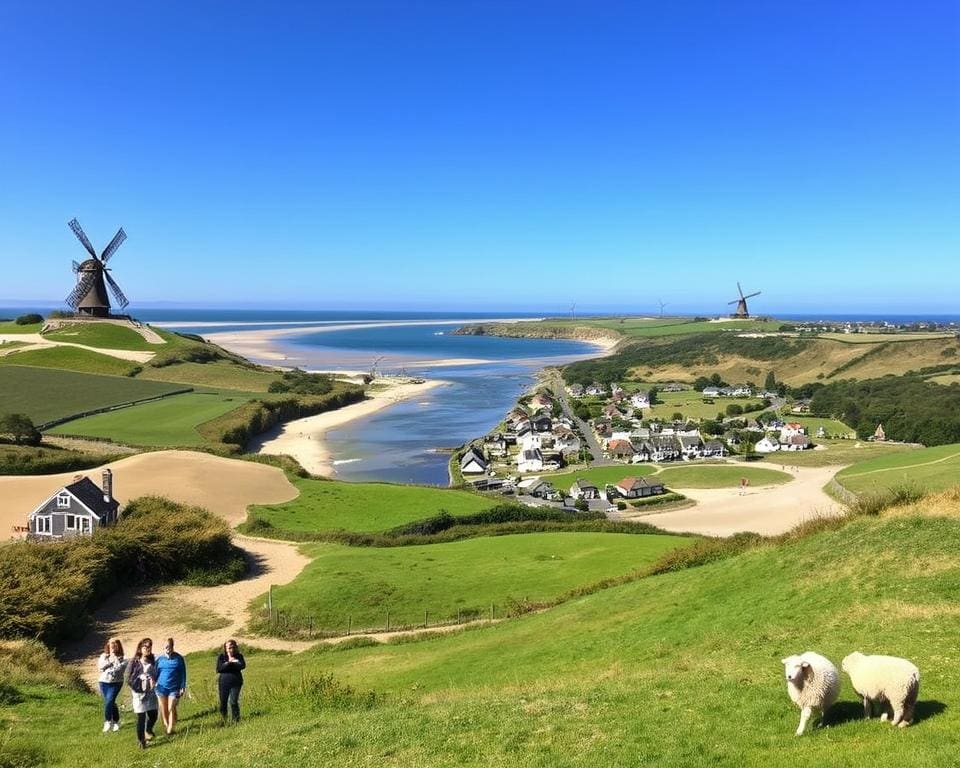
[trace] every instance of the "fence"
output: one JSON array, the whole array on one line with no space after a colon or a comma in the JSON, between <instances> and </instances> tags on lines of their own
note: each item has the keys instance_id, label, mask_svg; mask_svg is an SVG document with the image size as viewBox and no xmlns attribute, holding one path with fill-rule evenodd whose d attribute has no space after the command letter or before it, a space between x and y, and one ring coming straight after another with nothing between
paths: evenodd
<instances>
[{"instance_id":1,"label":"fence","mask_svg":"<svg viewBox=\"0 0 960 768\"><path fill-rule=\"evenodd\" d=\"M115 404L74 414L37 425L36 428L41 431L75 420L94 415L108 412L141 404L158 400L177 395L189 393L194 391L194 387L187 387L157 395L117 404Z\"/></svg>"}]
</instances>

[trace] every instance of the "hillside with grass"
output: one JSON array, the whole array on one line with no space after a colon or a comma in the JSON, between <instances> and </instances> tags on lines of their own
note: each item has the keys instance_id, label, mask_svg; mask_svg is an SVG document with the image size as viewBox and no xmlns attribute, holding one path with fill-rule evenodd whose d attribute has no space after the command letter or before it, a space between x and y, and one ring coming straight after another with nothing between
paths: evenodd
<instances>
[{"instance_id":1,"label":"hillside with grass","mask_svg":"<svg viewBox=\"0 0 960 768\"><path fill-rule=\"evenodd\" d=\"M940 491L960 484L960 444L950 444L929 448L918 449L909 452L886 455L860 462L841 470L836 477L837 482L846 489L857 494L876 494L903 487L921 492Z\"/></svg>"},{"instance_id":2,"label":"hillside with grass","mask_svg":"<svg viewBox=\"0 0 960 768\"><path fill-rule=\"evenodd\" d=\"M298 765L430 765L605 766L616 765L799 767L886 765L921 767L952 764L960 742L960 671L952 660L960 623L954 600L960 580L960 497L954 492L877 515L814 524L776 540L687 547L638 572L633 580L575 598L549 610L458 633L416 637L382 646L363 639L293 655L243 648L248 661L242 698L245 718L236 728L218 726L212 652L189 655L192 697L183 702L180 733L171 739L160 737L145 755L150 765L251 768L267 761L296 761ZM99 763L136 763L132 733L103 736L99 733L99 702L38 647L3 647L0 656L5 685L0 721L6 734L0 754L7 765L71 766L96 743ZM920 667L923 678L914 726L903 731L862 717L862 706L845 675L839 703L827 714L827 727L796 738L798 711L786 695L781 657L813 649L837 662L854 650L907 656ZM900 567L909 552L911 568Z\"/></svg>"}]
</instances>

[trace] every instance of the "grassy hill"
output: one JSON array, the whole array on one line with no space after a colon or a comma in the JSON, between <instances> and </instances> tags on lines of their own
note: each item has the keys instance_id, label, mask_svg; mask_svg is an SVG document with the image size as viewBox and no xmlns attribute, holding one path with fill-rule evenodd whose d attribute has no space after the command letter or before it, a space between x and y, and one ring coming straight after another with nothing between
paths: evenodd
<instances>
[{"instance_id":1,"label":"grassy hill","mask_svg":"<svg viewBox=\"0 0 960 768\"><path fill-rule=\"evenodd\" d=\"M858 494L880 492L901 486L906 486L925 491L936 491L960 485L960 444L951 444L882 456L858 463L844 469L837 474L836 479L842 486Z\"/></svg>"},{"instance_id":2,"label":"grassy hill","mask_svg":"<svg viewBox=\"0 0 960 768\"><path fill-rule=\"evenodd\" d=\"M954 600L960 583L960 499L952 497L946 518L908 512L808 528L808 535L787 537L707 565L651 576L572 600L556 608L480 629L384 646L359 641L293 655L247 649L242 724L228 729L217 726L212 653L190 655L192 697L183 702L181 733L173 739L160 737L144 758L150 765L252 768L268 761L306 766L414 765L609 766L616 765L790 767L893 765L909 768L953 764L960 741L960 669L953 660L960 621ZM6 686L0 720L7 733L0 750L7 765L73 765L96 744L98 763L128 764L135 751L128 724L119 736L99 734L99 700L64 681L63 667L33 648L30 667L0 652ZM856 649L906 656L919 665L923 678L915 725L904 731L861 718L862 708L846 677L826 729L794 737L799 712L786 695L780 657L815 649L837 662Z\"/></svg>"},{"instance_id":3,"label":"grassy hill","mask_svg":"<svg viewBox=\"0 0 960 768\"><path fill-rule=\"evenodd\" d=\"M66 324L45 334L47 340L71 343L106 349L145 351L156 351L161 347L156 344L150 344L142 335L132 328L111 323L82 322L82 323Z\"/></svg>"},{"instance_id":4,"label":"grassy hill","mask_svg":"<svg viewBox=\"0 0 960 768\"><path fill-rule=\"evenodd\" d=\"M140 365L131 361L77 347L59 346L40 349L27 349L0 357L0 366L26 366L57 369L85 373L119 376L131 376L141 369Z\"/></svg>"}]
</instances>

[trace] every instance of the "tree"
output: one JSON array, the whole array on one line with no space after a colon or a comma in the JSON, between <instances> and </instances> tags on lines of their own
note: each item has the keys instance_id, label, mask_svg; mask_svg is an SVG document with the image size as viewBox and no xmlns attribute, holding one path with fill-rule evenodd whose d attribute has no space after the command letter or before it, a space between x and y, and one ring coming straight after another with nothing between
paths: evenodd
<instances>
[{"instance_id":1,"label":"tree","mask_svg":"<svg viewBox=\"0 0 960 768\"><path fill-rule=\"evenodd\" d=\"M658 395L659 391L657 387L651 387L648 392L648 401L651 406L657 404L658 400Z\"/></svg>"},{"instance_id":2,"label":"tree","mask_svg":"<svg viewBox=\"0 0 960 768\"><path fill-rule=\"evenodd\" d=\"M43 322L43 318L40 314L33 313L18 316L14 322L18 325L30 325Z\"/></svg>"},{"instance_id":3,"label":"tree","mask_svg":"<svg viewBox=\"0 0 960 768\"><path fill-rule=\"evenodd\" d=\"M682 413L680 412L674 412L672 415L672 420L676 422L682 421L684 417Z\"/></svg>"},{"instance_id":4,"label":"tree","mask_svg":"<svg viewBox=\"0 0 960 768\"><path fill-rule=\"evenodd\" d=\"M27 415L18 413L0 414L0 435L6 435L18 445L39 445L41 440L41 434L35 427L32 421Z\"/></svg>"},{"instance_id":5,"label":"tree","mask_svg":"<svg viewBox=\"0 0 960 768\"><path fill-rule=\"evenodd\" d=\"M777 384L774 372L770 371L765 378L764 387L766 391L775 391L777 387Z\"/></svg>"},{"instance_id":6,"label":"tree","mask_svg":"<svg viewBox=\"0 0 960 768\"><path fill-rule=\"evenodd\" d=\"M731 403L726 406L726 416L737 416L742 415L744 411L742 406L735 403Z\"/></svg>"},{"instance_id":7,"label":"tree","mask_svg":"<svg viewBox=\"0 0 960 768\"><path fill-rule=\"evenodd\" d=\"M587 501L582 498L578 498L575 502L574 506L578 511L585 512L589 510L589 506Z\"/></svg>"}]
</instances>

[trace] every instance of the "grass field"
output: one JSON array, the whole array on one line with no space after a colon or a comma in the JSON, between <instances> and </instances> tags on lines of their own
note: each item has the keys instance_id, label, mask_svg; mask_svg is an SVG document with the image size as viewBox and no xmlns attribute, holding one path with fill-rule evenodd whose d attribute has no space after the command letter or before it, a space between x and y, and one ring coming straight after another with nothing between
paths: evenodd
<instances>
[{"instance_id":1,"label":"grass field","mask_svg":"<svg viewBox=\"0 0 960 768\"><path fill-rule=\"evenodd\" d=\"M278 372L244 367L225 361L217 361L206 363L187 362L160 367L146 366L138 378L179 383L201 387L207 387L221 389L234 389L247 392L266 393L270 384L279 378Z\"/></svg>"},{"instance_id":2,"label":"grass field","mask_svg":"<svg viewBox=\"0 0 960 768\"><path fill-rule=\"evenodd\" d=\"M124 350L151 351L156 352L164 345L150 344L134 329L110 323L99 323L85 322L65 325L54 331L46 333L44 337L48 340L80 344L99 348Z\"/></svg>"},{"instance_id":3,"label":"grass field","mask_svg":"<svg viewBox=\"0 0 960 768\"><path fill-rule=\"evenodd\" d=\"M32 366L37 367L116 376L126 376L134 372L139 367L136 363L89 350L73 347L59 346L40 349L28 349L0 357L0 365Z\"/></svg>"},{"instance_id":4,"label":"grass field","mask_svg":"<svg viewBox=\"0 0 960 768\"><path fill-rule=\"evenodd\" d=\"M572 600L551 610L480 629L397 644L364 647L362 641L293 655L243 648L248 662L241 702L245 718L237 728L218 725L213 652L189 655L191 695L182 702L179 735L160 738L139 758L127 714L121 734L99 734L101 700L63 684L63 665L34 652L31 673L4 661L7 702L0 710L5 736L0 746L6 765L76 766L95 751L97 764L242 768L289 763L306 768L325 766L491 766L604 768L629 765L674 768L856 768L867 764L921 768L955 765L960 739L960 667L954 662L960 627L956 598L960 567L958 519L900 516L862 519L785 543L760 547L719 562L637 581ZM799 713L786 694L781 657L811 649L838 663L854 649L905 656L917 664L923 677L914 725L902 731L862 717L862 707L845 674L838 704L827 714L828 727L795 737ZM910 568L899 567L909 552ZM130 705L126 687L121 702Z\"/></svg>"},{"instance_id":5,"label":"grass field","mask_svg":"<svg viewBox=\"0 0 960 768\"><path fill-rule=\"evenodd\" d=\"M836 436L855 435L855 430L838 420L834 419L791 414L789 411L781 413L782 420L786 422L793 422L798 423L805 427L807 431L807 435L816 440L816 433L819 427L823 427L827 436Z\"/></svg>"},{"instance_id":6,"label":"grass field","mask_svg":"<svg viewBox=\"0 0 960 768\"><path fill-rule=\"evenodd\" d=\"M653 474L657 469L656 465L644 464L637 465L622 465L597 467L553 474L549 473L535 473L528 476L536 476L549 481L559 490L567 491L576 480L581 478L592 482L602 489L605 484L614 484L627 477L647 476Z\"/></svg>"},{"instance_id":7,"label":"grass field","mask_svg":"<svg viewBox=\"0 0 960 768\"><path fill-rule=\"evenodd\" d=\"M680 412L685 419L715 419L719 413L724 413L727 406L731 404L735 404L745 408L759 405L762 401L758 398L714 398L712 403L705 403L702 394L692 390L679 392L658 393L657 397L658 403L650 409L643 412L644 418L656 418L664 420L671 420L675 412ZM747 419L756 411L744 415Z\"/></svg>"},{"instance_id":8,"label":"grass field","mask_svg":"<svg viewBox=\"0 0 960 768\"><path fill-rule=\"evenodd\" d=\"M53 434L109 439L126 445L155 447L164 446L197 446L206 442L195 427L230 411L251 399L253 393L243 393L231 390L205 390L176 395L165 399L71 421L49 430Z\"/></svg>"},{"instance_id":9,"label":"grass field","mask_svg":"<svg viewBox=\"0 0 960 768\"><path fill-rule=\"evenodd\" d=\"M487 537L442 544L387 548L360 548L331 544L306 545L301 550L314 559L293 583L273 589L274 608L292 615L302 627L310 616L318 629L345 633L350 615L353 628L384 627L388 610L392 626L423 625L425 610L431 623L456 621L459 611L465 620L490 614L491 603L501 616L515 604L553 601L574 588L628 573L650 563L667 550L690 544L694 539L671 536L563 532ZM254 612L262 613L263 598L254 602Z\"/></svg>"},{"instance_id":10,"label":"grass field","mask_svg":"<svg viewBox=\"0 0 960 768\"><path fill-rule=\"evenodd\" d=\"M950 444L875 458L846 468L837 474L836 480L847 489L857 493L879 492L899 486L911 486L926 491L935 491L960 485L960 444Z\"/></svg>"},{"instance_id":11,"label":"grass field","mask_svg":"<svg viewBox=\"0 0 960 768\"><path fill-rule=\"evenodd\" d=\"M777 320L767 321L750 319L719 322L695 322L693 318L628 318L622 321L617 318L588 318L573 320L547 320L542 323L548 326L577 326L603 328L616 331L628 337L657 337L709 332L735 331L746 332L777 332L782 323Z\"/></svg>"},{"instance_id":12,"label":"grass field","mask_svg":"<svg viewBox=\"0 0 960 768\"><path fill-rule=\"evenodd\" d=\"M11 320L10 321L0 322L0 334L30 334L39 333L43 324L39 323L24 325L19 325L15 322Z\"/></svg>"},{"instance_id":13,"label":"grass field","mask_svg":"<svg viewBox=\"0 0 960 768\"><path fill-rule=\"evenodd\" d=\"M931 381L946 386L950 386L956 384L960 384L960 373L955 373L951 374L948 374L933 376L928 379Z\"/></svg>"},{"instance_id":14,"label":"grass field","mask_svg":"<svg viewBox=\"0 0 960 768\"><path fill-rule=\"evenodd\" d=\"M849 344L871 344L893 342L906 342L933 339L948 339L953 337L952 333L927 332L925 333L872 333L856 334L828 333L818 334L818 338L826 339Z\"/></svg>"},{"instance_id":15,"label":"grass field","mask_svg":"<svg viewBox=\"0 0 960 768\"><path fill-rule=\"evenodd\" d=\"M759 486L785 483L791 480L791 476L780 471L752 466L720 464L667 467L655 475L655 479L662 481L668 488L720 488L735 487L739 485L741 478L747 478L751 486Z\"/></svg>"},{"instance_id":16,"label":"grass field","mask_svg":"<svg viewBox=\"0 0 960 768\"><path fill-rule=\"evenodd\" d=\"M762 462L778 465L785 464L803 467L814 467L851 464L873 458L903 453L915 450L910 446L885 443L877 443L855 440L814 439L818 449L799 452L776 452L762 456Z\"/></svg>"},{"instance_id":17,"label":"grass field","mask_svg":"<svg viewBox=\"0 0 960 768\"><path fill-rule=\"evenodd\" d=\"M0 367L0 412L19 412L27 414L36 424L44 423L70 415L145 398L154 397L181 389L181 385L50 369L4 365Z\"/></svg>"},{"instance_id":18,"label":"grass field","mask_svg":"<svg viewBox=\"0 0 960 768\"><path fill-rule=\"evenodd\" d=\"M434 516L443 510L454 516L469 515L489 508L497 502L470 492L422 486L405 486L380 483L352 483L307 479L295 479L294 483L300 491L300 497L286 504L253 506L250 514L268 522L281 531L306 532L343 531L364 532L380 532L411 522Z\"/></svg>"}]
</instances>

